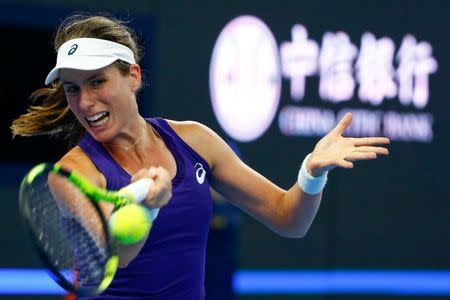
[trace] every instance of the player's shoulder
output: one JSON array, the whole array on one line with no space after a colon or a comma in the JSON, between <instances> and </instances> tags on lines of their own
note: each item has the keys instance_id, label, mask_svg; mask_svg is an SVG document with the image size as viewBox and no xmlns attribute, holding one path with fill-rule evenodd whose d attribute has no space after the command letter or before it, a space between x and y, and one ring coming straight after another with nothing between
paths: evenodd
<instances>
[{"instance_id":1,"label":"player's shoulder","mask_svg":"<svg viewBox=\"0 0 450 300\"><path fill-rule=\"evenodd\" d=\"M213 150L214 152L215 145L219 146L220 142L220 138L212 129L205 125L199 122L190 120L186 121L178 121L165 119L171 128L176 132L179 137L198 153L210 164L211 155Z\"/></svg>"},{"instance_id":2,"label":"player's shoulder","mask_svg":"<svg viewBox=\"0 0 450 300\"><path fill-rule=\"evenodd\" d=\"M79 146L75 146L66 153L57 163L67 168L71 168L72 169L89 164L90 160L89 158Z\"/></svg>"},{"instance_id":3,"label":"player's shoulder","mask_svg":"<svg viewBox=\"0 0 450 300\"><path fill-rule=\"evenodd\" d=\"M92 161L86 154L79 146L75 146L64 155L57 163L63 167L72 170L76 171L81 174L85 177L99 186L103 187L106 185L106 181L103 175L101 174Z\"/></svg>"},{"instance_id":4,"label":"player's shoulder","mask_svg":"<svg viewBox=\"0 0 450 300\"><path fill-rule=\"evenodd\" d=\"M170 126L182 139L187 140L196 140L200 139L200 140L204 141L204 139L211 139L215 135L214 131L207 126L199 122L195 121L188 120L184 121L180 121L165 119Z\"/></svg>"}]
</instances>

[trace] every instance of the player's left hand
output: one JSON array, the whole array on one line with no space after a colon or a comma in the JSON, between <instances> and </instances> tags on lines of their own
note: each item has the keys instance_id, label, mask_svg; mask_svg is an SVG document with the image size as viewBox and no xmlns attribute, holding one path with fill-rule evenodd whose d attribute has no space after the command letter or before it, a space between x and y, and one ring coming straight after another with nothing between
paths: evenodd
<instances>
[{"instance_id":1,"label":"player's left hand","mask_svg":"<svg viewBox=\"0 0 450 300\"><path fill-rule=\"evenodd\" d=\"M344 137L343 134L352 121L352 113L347 113L332 130L317 143L308 161L307 170L312 176L317 177L330 170L336 167L349 168L353 168L353 162L361 160L367 160L376 159L378 155L388 155L388 149L382 146L390 143L389 139L384 137L364 137L360 138Z\"/></svg>"}]
</instances>

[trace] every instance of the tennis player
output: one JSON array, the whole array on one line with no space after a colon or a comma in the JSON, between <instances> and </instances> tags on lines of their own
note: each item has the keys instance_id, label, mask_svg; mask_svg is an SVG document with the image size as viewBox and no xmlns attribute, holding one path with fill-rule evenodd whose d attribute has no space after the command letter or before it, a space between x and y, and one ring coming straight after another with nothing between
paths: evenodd
<instances>
[{"instance_id":1,"label":"tennis player","mask_svg":"<svg viewBox=\"0 0 450 300\"><path fill-rule=\"evenodd\" d=\"M138 111L137 96L142 84L140 62L141 52L134 33L125 23L111 16L76 14L63 21L57 31L54 43L57 54L56 66L49 73L45 81L48 86L33 92L34 106L12 123L12 134L26 136L42 134L59 135L75 145L58 161L61 165L79 172L101 187L116 190L140 178L149 177L155 180L144 203L148 208L162 207L147 239L135 245L120 247L120 268L109 288L94 299L204 299L204 285L205 251L212 210L210 185L240 208L263 223L277 233L285 237L300 238L306 234L319 207L328 172L336 167L352 168L355 161L374 159L389 152L385 147L390 141L384 137L354 138L343 137L344 132L351 122L352 114L346 114L332 130L318 142L313 150L305 159L292 157L301 164L298 178L293 178L294 184L287 190L280 188L242 162L219 136L206 126L193 121L175 121L158 118L143 118ZM102 204L107 217L113 208Z\"/></svg>"}]
</instances>

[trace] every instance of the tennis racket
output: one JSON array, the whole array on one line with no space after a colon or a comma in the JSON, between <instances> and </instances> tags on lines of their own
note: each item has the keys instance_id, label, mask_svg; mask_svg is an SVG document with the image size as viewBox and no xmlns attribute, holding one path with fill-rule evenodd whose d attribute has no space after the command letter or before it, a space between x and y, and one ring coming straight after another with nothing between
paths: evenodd
<instances>
[{"instance_id":1,"label":"tennis racket","mask_svg":"<svg viewBox=\"0 0 450 300\"><path fill-rule=\"evenodd\" d=\"M146 197L149 188L153 181L148 178L139 180L118 191L111 191L97 187L75 171L68 170L58 165L48 164L39 164L30 170L26 175L21 184L19 196L19 209L39 255L56 282L67 291L80 296L87 296L99 294L109 286L117 270L119 261L116 246L116 242L110 235L107 222L98 204L100 201L112 203L116 209L131 203L140 202ZM149 212L150 222L156 218L159 209L153 209Z\"/></svg>"}]
</instances>

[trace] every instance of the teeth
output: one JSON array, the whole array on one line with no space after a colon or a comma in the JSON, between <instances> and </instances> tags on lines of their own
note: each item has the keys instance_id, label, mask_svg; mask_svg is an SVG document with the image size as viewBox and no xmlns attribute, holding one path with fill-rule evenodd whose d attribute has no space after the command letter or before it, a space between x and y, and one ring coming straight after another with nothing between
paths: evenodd
<instances>
[{"instance_id":1,"label":"teeth","mask_svg":"<svg viewBox=\"0 0 450 300\"><path fill-rule=\"evenodd\" d=\"M85 118L90 122L94 122L107 115L107 112L101 112L103 113L99 113Z\"/></svg>"},{"instance_id":2,"label":"teeth","mask_svg":"<svg viewBox=\"0 0 450 300\"><path fill-rule=\"evenodd\" d=\"M100 113L86 117L86 119L92 127L97 127L101 126L107 122L109 114L108 112L104 112Z\"/></svg>"}]
</instances>

